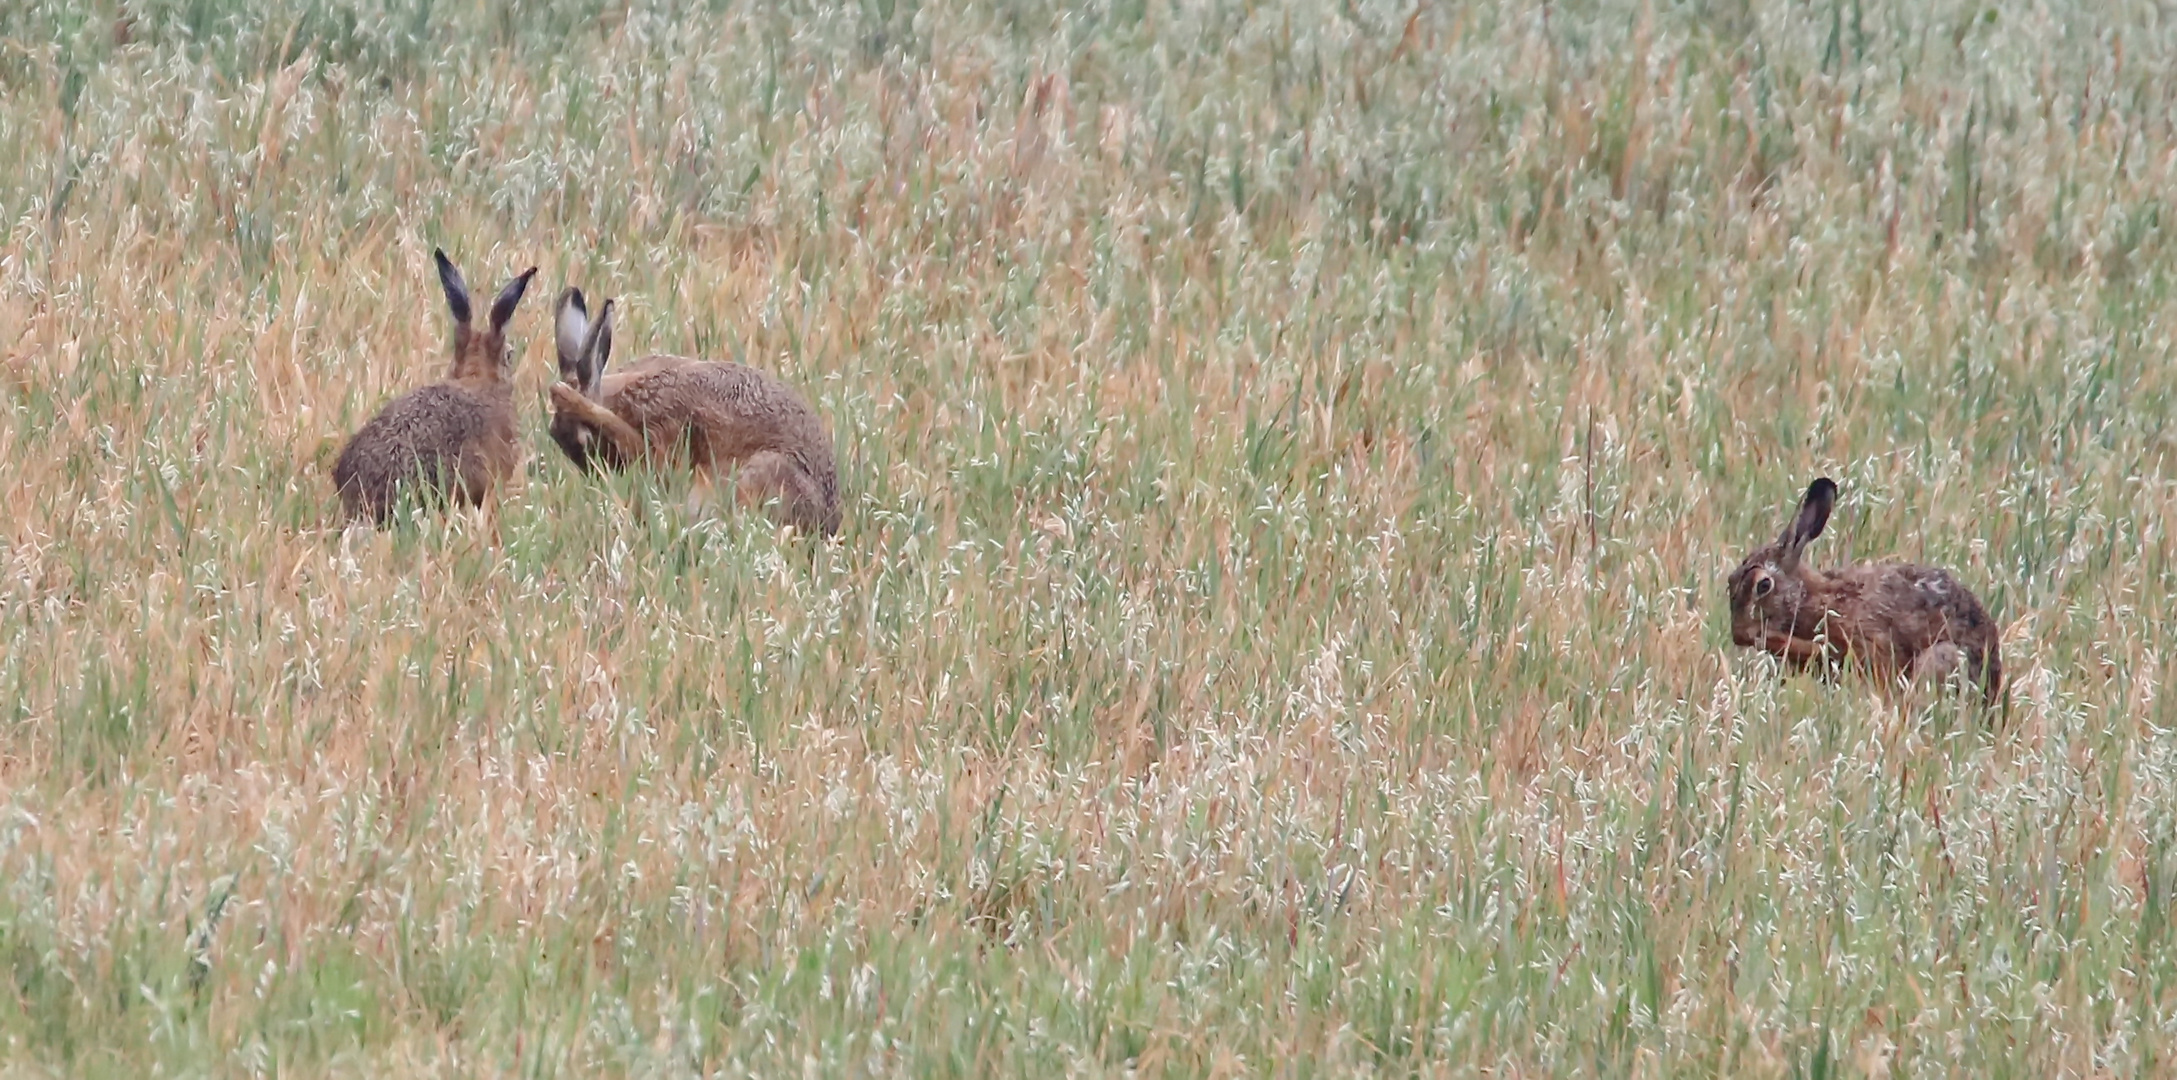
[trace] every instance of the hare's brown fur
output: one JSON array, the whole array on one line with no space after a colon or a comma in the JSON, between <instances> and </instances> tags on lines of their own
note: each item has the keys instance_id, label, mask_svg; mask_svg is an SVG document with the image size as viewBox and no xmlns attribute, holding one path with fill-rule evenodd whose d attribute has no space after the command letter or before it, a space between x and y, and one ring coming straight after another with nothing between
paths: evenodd
<instances>
[{"instance_id":1,"label":"hare's brown fur","mask_svg":"<svg viewBox=\"0 0 2177 1080\"><path fill-rule=\"evenodd\" d=\"M619 372L601 374L609 344L610 304L600 315L601 341L582 343L583 356L570 359L566 352L569 305L580 308L579 293L571 289L561 299L562 365L570 381L553 386L553 437L577 464L587 468L592 456L609 468L619 469L637 461L690 468L700 476L718 480L732 477L741 502L758 505L776 499L778 519L802 531L831 536L841 522L834 454L830 433L817 413L802 396L772 375L740 364L663 355L648 356Z\"/></svg>"},{"instance_id":2,"label":"hare's brown fur","mask_svg":"<svg viewBox=\"0 0 2177 1080\"><path fill-rule=\"evenodd\" d=\"M1946 570L1901 562L1866 563L1825 572L1803 565L1803 547L1822 532L1835 499L1836 485L1824 477L1811 485L1800 511L1777 541L1750 554L1730 576L1729 589L1734 644L1761 648L1783 659L1794 670L1851 663L1888 684L1904 678L1917 682L1938 681L1962 666L1966 678L1993 697L2003 683L1998 630L1975 595Z\"/></svg>"},{"instance_id":3,"label":"hare's brown fur","mask_svg":"<svg viewBox=\"0 0 2177 1080\"><path fill-rule=\"evenodd\" d=\"M470 325L468 296L459 275L441 253L434 253L455 319L452 365L446 380L407 393L385 407L353 436L336 460L332 476L347 516L386 524L401 490L409 484L421 484L421 494L445 496L472 505L482 503L492 488L513 474L520 462L504 327L535 269L524 272L501 290L485 326Z\"/></svg>"}]
</instances>

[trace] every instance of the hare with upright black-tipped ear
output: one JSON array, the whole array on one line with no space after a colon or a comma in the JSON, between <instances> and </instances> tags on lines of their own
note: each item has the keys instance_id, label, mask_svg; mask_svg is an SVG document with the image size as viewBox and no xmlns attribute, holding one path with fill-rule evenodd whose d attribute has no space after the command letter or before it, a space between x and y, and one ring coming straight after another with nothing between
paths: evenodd
<instances>
[{"instance_id":1,"label":"hare with upright black-tipped ear","mask_svg":"<svg viewBox=\"0 0 2177 1080\"><path fill-rule=\"evenodd\" d=\"M1895 685L1901 678L1917 685L1938 684L1959 670L1991 699L2000 691L2003 677L1997 629L1974 594L1943 569L1898 562L1864 563L1823 573L1803 564L1804 547L1823 532L1836 501L1838 486L1826 476L1811 483L1797 513L1776 541L1750 554L1728 579L1733 641L1740 647L1761 647L1797 671L1812 665L1834 667L1848 661L1880 680Z\"/></svg>"},{"instance_id":2,"label":"hare with upright black-tipped ear","mask_svg":"<svg viewBox=\"0 0 2177 1080\"><path fill-rule=\"evenodd\" d=\"M537 268L531 267L504 286L491 305L486 326L472 326L470 297L462 277L442 251L433 250L440 281L455 323L452 364L446 379L398 397L355 433L338 457L332 476L348 517L386 524L402 488L420 484L417 494L479 505L494 485L504 481L520 463L509 369L512 355L503 333Z\"/></svg>"},{"instance_id":3,"label":"hare with upright black-tipped ear","mask_svg":"<svg viewBox=\"0 0 2177 1080\"><path fill-rule=\"evenodd\" d=\"M805 399L772 375L735 363L659 355L646 356L626 369L605 375L612 339L612 301L604 303L593 324L581 291L570 287L560 295L555 314L556 340L562 381L552 387L552 437L575 464L586 471L595 463L616 470L637 462L688 467L704 479L731 479L743 504L772 504L779 522L826 537L837 532L841 520L832 439L822 420Z\"/></svg>"}]
</instances>

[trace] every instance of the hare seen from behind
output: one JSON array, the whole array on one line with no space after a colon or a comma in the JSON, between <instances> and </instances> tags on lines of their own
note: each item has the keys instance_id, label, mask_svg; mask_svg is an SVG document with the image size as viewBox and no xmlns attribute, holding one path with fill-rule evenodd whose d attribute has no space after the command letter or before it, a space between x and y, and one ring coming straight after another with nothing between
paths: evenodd
<instances>
[{"instance_id":1,"label":"hare seen from behind","mask_svg":"<svg viewBox=\"0 0 2177 1080\"><path fill-rule=\"evenodd\" d=\"M778 522L824 537L836 534L841 521L833 443L823 420L801 395L773 376L741 364L662 355L644 357L622 371L605 374L612 338L612 301L605 301L593 324L581 291L568 287L556 303L556 340L562 381L551 388L553 406L552 437L577 466L587 472L594 462L616 471L637 462L690 468L702 480L721 481L731 477L740 502L755 506L775 501Z\"/></svg>"},{"instance_id":2,"label":"hare seen from behind","mask_svg":"<svg viewBox=\"0 0 2177 1080\"><path fill-rule=\"evenodd\" d=\"M1998 630L1976 597L1946 570L1900 562L1865 563L1826 572L1816 571L1801 561L1805 546L1821 534L1834 507L1838 488L1826 476L1811 483L1796 515L1775 542L1751 553L1730 576L1728 585L1734 644L1760 648L1780 658L1794 671L1816 665L1830 670L1847 661L1893 687L1901 678L1918 685L1940 683L1959 670L1992 701L2003 681Z\"/></svg>"},{"instance_id":3,"label":"hare seen from behind","mask_svg":"<svg viewBox=\"0 0 2177 1080\"><path fill-rule=\"evenodd\" d=\"M470 297L461 275L442 251L433 250L440 281L455 323L452 364L446 380L406 393L386 406L350 439L335 463L333 478L347 516L352 520L367 518L381 526L389 522L401 490L418 484L417 494L426 498L449 498L471 505L481 504L493 486L513 474L520 460L508 367L512 358L503 331L536 271L533 266L505 285L491 305L486 327L472 326Z\"/></svg>"}]
</instances>

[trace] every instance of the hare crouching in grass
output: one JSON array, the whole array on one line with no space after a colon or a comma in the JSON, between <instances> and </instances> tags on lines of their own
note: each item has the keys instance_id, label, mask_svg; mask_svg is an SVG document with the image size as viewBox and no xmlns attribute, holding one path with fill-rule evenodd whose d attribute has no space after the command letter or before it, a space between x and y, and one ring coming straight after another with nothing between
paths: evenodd
<instances>
[{"instance_id":1,"label":"hare crouching in grass","mask_svg":"<svg viewBox=\"0 0 2177 1080\"><path fill-rule=\"evenodd\" d=\"M1750 554L1728 579L1733 639L1737 646L1764 648L1796 671L1817 664L1828 669L1848 660L1883 682L1894 685L1902 678L1920 685L1939 683L1960 670L1991 699L2000 691L2003 679L1997 629L1977 598L1945 570L1899 562L1865 563L1826 572L1816 571L1801 561L1805 546L1822 533L1836 501L1837 485L1825 476L1811 484L1797 514L1775 542Z\"/></svg>"},{"instance_id":2,"label":"hare crouching in grass","mask_svg":"<svg viewBox=\"0 0 2177 1080\"><path fill-rule=\"evenodd\" d=\"M748 506L775 502L777 520L798 530L827 537L837 532L841 520L832 439L820 417L802 396L769 374L736 363L654 355L610 375L604 373L611 346L612 301L606 301L593 324L579 289L568 288L557 303L556 338L562 381L552 387L552 436L577 466L587 471L593 461L617 470L636 462L687 467L708 481L732 477L739 500Z\"/></svg>"},{"instance_id":3,"label":"hare crouching in grass","mask_svg":"<svg viewBox=\"0 0 2177 1080\"><path fill-rule=\"evenodd\" d=\"M508 283L493 301L485 328L472 326L470 297L461 275L441 250L433 256L455 325L452 366L446 380L413 391L393 401L354 434L337 459L332 475L347 517L386 524L404 485L422 484L418 495L448 497L471 505L480 504L493 486L511 475L520 462L508 365L512 356L503 331L536 271L532 266Z\"/></svg>"}]
</instances>

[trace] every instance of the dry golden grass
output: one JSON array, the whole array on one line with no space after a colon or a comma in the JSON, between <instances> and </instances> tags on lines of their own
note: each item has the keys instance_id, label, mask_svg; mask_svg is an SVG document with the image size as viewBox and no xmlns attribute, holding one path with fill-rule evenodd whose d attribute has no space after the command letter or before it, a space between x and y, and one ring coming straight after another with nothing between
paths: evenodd
<instances>
[{"instance_id":1,"label":"dry golden grass","mask_svg":"<svg viewBox=\"0 0 2177 1080\"><path fill-rule=\"evenodd\" d=\"M2147 5L1799 4L847 6L380 0L30 0L0 24L0 1024L10 1074L1478 1074L2157 1074L2177 1015L2170 710L2160 702L2172 595L2171 151L2177 36ZM822 546L691 505L674 478L577 476L543 437L550 295L566 282L623 301L619 348L740 358L801 385L833 421L848 499L844 535ZM1897 555L1954 567L2002 621L2015 701L2001 725L1945 705L1902 715L1869 687L1792 680L1729 645L1720 580L1823 471L1846 491L1818 561ZM344 533L327 474L342 439L387 399L439 375L448 327L427 256L438 244L485 290L532 262L545 268L512 329L532 462L495 511Z\"/></svg>"}]
</instances>

